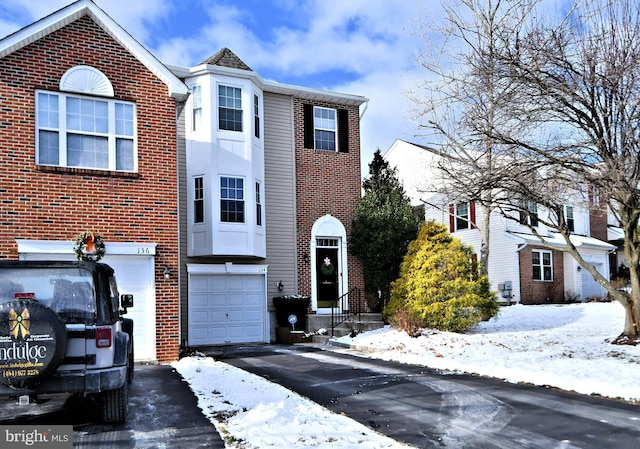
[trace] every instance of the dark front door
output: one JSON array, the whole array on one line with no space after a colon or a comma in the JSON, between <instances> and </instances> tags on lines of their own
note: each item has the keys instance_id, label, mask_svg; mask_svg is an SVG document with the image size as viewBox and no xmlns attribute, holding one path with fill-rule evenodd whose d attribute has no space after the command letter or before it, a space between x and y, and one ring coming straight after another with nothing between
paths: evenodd
<instances>
[{"instance_id":1,"label":"dark front door","mask_svg":"<svg viewBox=\"0 0 640 449\"><path fill-rule=\"evenodd\" d=\"M316 248L316 268L317 290L317 308L331 308L333 303L339 296L338 281L339 272L338 261L338 248Z\"/></svg>"}]
</instances>

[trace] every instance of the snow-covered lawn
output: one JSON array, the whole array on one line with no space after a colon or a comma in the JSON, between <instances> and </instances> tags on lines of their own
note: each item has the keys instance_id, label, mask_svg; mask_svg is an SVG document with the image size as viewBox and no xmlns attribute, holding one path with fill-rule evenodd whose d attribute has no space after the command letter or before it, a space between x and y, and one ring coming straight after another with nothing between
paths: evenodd
<instances>
[{"instance_id":1,"label":"snow-covered lawn","mask_svg":"<svg viewBox=\"0 0 640 449\"><path fill-rule=\"evenodd\" d=\"M640 402L640 346L614 346L607 342L620 334L623 326L623 307L616 303L589 303L566 305L525 306L519 305L501 308L498 317L479 325L466 335L427 330L422 337L413 338L387 327L383 329L336 340L343 346L350 346L350 352L362 356L422 365L442 370L472 373L518 382L547 385L586 394L593 394ZM298 395L266 380L210 358L188 357L173 364L197 396L200 407L222 434L228 447L269 448L408 448L341 415L337 415Z\"/></svg>"}]
</instances>

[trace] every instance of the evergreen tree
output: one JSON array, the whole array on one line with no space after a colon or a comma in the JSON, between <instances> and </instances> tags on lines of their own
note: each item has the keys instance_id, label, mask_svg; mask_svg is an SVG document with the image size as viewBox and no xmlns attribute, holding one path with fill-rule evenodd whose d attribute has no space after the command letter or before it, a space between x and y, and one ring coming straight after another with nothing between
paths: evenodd
<instances>
[{"instance_id":1,"label":"evergreen tree","mask_svg":"<svg viewBox=\"0 0 640 449\"><path fill-rule=\"evenodd\" d=\"M363 265L366 292L369 298L381 296L384 303L388 297L391 282L398 277L399 269L408 245L416 237L422 217L415 213L394 169L383 159L378 149L369 165L369 177L363 182L364 194L356 208L352 226L350 245L351 252L360 259Z\"/></svg>"},{"instance_id":2,"label":"evergreen tree","mask_svg":"<svg viewBox=\"0 0 640 449\"><path fill-rule=\"evenodd\" d=\"M421 328L434 328L445 331L462 332L480 321L496 315L499 307L490 288L486 275L478 275L472 248L462 243L460 239L452 237L445 226L434 222L427 222L421 229L416 239L410 244L400 270L400 276L391 286L391 300L383 312L384 317L395 326L413 335Z\"/></svg>"}]
</instances>

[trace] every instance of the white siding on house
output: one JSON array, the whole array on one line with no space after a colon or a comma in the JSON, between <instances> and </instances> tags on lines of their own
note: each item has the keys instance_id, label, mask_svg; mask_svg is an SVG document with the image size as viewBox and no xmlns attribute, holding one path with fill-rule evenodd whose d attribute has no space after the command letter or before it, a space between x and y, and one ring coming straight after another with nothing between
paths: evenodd
<instances>
[{"instance_id":1,"label":"white siding on house","mask_svg":"<svg viewBox=\"0 0 640 449\"><path fill-rule=\"evenodd\" d=\"M425 204L425 219L443 223L449 230L449 205L456 201L433 192L438 183L442 184L438 170L437 156L419 146L397 139L384 156L391 166L396 168L407 193L411 198L413 204ZM497 212L493 212L490 223L490 254L488 271L491 287L502 299L502 295L498 290L499 285L510 281L512 286L512 296L509 302L517 302L521 301L520 282L519 250L527 245L541 246L540 242L532 236L528 227L521 224L517 220L507 219ZM588 236L580 240L585 244L579 244L579 251L587 261L597 267L598 271L607 277L609 272L608 259L609 244L588 238L590 229L588 205L582 193L576 190L573 197L567 200L567 205L573 206L574 224L574 234ZM563 257L564 269L564 292L579 294L582 299L603 294L604 290L597 284L586 270L577 270L577 262L566 253ZM479 229L467 229L453 232L454 236L459 237L464 243L472 246L479 257L481 238ZM553 230L541 224L537 230L543 235L551 235ZM482 209L478 204L475 209L476 213L476 224L482 223ZM548 219L548 212L539 206L538 213L541 218ZM459 196L464 199L464 191Z\"/></svg>"}]
</instances>

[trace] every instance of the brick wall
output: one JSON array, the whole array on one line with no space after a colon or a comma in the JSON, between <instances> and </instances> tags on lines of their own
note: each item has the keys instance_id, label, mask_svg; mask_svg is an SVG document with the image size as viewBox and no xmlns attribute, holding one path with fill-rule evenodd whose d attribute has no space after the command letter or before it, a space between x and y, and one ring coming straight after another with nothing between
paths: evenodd
<instances>
[{"instance_id":1,"label":"brick wall","mask_svg":"<svg viewBox=\"0 0 640 449\"><path fill-rule=\"evenodd\" d=\"M162 271L166 265L174 273L178 273L177 239L176 130L175 101L167 95L167 87L137 60L86 16L5 57L0 60L0 222L0 259L14 259L18 257L16 239L73 240L80 231L93 230L99 232L107 242L157 242L156 268L157 356L161 362L177 359L179 345L177 280L164 281ZM35 167L35 89L57 91L62 74L76 65L89 65L103 72L113 84L116 98L137 103L138 174L117 174L104 171Z\"/></svg>"},{"instance_id":2,"label":"brick wall","mask_svg":"<svg viewBox=\"0 0 640 449\"><path fill-rule=\"evenodd\" d=\"M532 261L532 249L549 251L541 247L538 248L527 246L519 252L520 276L520 302L523 304L544 304L548 302L552 302L556 303L564 301L564 274L563 253L552 250L553 281L541 281L532 279L533 274ZM548 296L551 301L546 301Z\"/></svg>"},{"instance_id":3,"label":"brick wall","mask_svg":"<svg viewBox=\"0 0 640 449\"><path fill-rule=\"evenodd\" d=\"M315 221L328 213L342 222L349 238L351 231L351 223L355 207L361 195L361 188L359 108L355 106L344 106L327 103L315 103L295 98L294 105L295 152L296 175L297 235L298 285L300 294L311 295L311 275L310 264L304 261L305 254L310 254L311 229ZM304 116L303 107L305 103L314 105L348 110L349 136L349 152L334 152L304 148ZM348 254L348 269L349 289L356 287L364 290L364 284L361 264L358 259ZM361 300L364 304L364 294Z\"/></svg>"}]
</instances>

